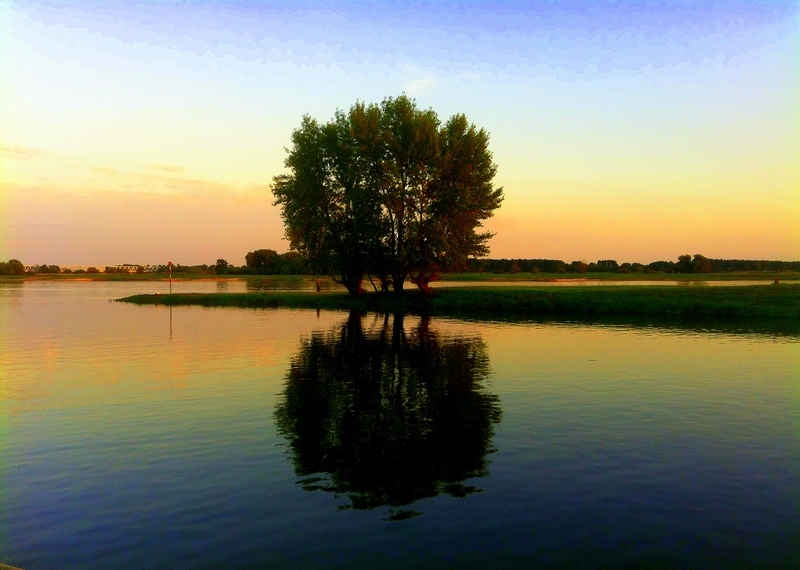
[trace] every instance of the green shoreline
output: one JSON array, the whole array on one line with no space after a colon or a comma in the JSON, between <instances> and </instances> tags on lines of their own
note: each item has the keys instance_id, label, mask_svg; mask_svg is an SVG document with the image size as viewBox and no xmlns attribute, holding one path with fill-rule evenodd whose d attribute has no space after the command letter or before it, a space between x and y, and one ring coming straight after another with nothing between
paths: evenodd
<instances>
[{"instance_id":1,"label":"green shoreline","mask_svg":"<svg viewBox=\"0 0 800 570\"><path fill-rule=\"evenodd\" d=\"M561 288L529 286L496 288L478 286L437 290L433 296L427 297L411 291L400 297L371 293L355 299L339 292L276 292L134 295L117 301L139 304L175 305L195 305L207 307L273 308L277 307L433 314L463 313L467 312L538 316L571 316L636 315L684 317L759 318L800 320L800 284L777 285L693 287L658 286L636 287L629 286L579 287L565 287Z\"/></svg>"}]
</instances>

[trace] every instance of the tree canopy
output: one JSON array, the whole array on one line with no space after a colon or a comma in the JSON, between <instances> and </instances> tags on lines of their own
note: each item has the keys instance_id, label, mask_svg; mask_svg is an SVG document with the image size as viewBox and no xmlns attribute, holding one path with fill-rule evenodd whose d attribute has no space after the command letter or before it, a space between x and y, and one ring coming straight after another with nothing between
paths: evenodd
<instances>
[{"instance_id":1,"label":"tree canopy","mask_svg":"<svg viewBox=\"0 0 800 570\"><path fill-rule=\"evenodd\" d=\"M26 272L23 263L16 259L11 259L7 262L0 262L0 275L22 275Z\"/></svg>"},{"instance_id":2,"label":"tree canopy","mask_svg":"<svg viewBox=\"0 0 800 570\"><path fill-rule=\"evenodd\" d=\"M413 100L403 95L375 104L355 103L347 113L338 110L333 119L324 125L306 115L292 135L292 145L285 163L290 172L276 177L272 187L276 205L280 205L290 246L306 256L315 272L326 273L341 281L353 296L361 292L365 274L377 275L386 291L390 285L399 293L408 278L425 292L441 270L457 268L471 257L487 255L490 232L481 232L482 221L490 217L503 199L502 189L491 185L497 169L488 148L489 135L458 113L442 124L434 110L420 110Z\"/></svg>"}]
</instances>

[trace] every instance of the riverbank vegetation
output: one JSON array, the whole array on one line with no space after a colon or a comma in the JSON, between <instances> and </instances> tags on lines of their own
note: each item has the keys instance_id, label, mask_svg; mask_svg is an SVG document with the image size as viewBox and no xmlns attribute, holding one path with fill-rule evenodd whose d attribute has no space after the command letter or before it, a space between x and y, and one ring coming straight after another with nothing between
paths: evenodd
<instances>
[{"instance_id":1,"label":"riverbank vegetation","mask_svg":"<svg viewBox=\"0 0 800 570\"><path fill-rule=\"evenodd\" d=\"M638 263L619 263L613 259L599 260L595 262L575 261L568 263L562 260L550 259L470 259L462 270L466 273L521 274L549 273L554 274L585 274L612 273L621 275L634 274L656 275L661 274L684 274L701 275L713 273L781 271L791 271L800 272L800 261L721 259L708 258L700 254L691 255L685 254L677 257L677 261L657 261L646 264Z\"/></svg>"},{"instance_id":2,"label":"riverbank vegetation","mask_svg":"<svg viewBox=\"0 0 800 570\"><path fill-rule=\"evenodd\" d=\"M577 261L569 263L553 259L471 259L456 271L441 272L441 279L462 281L517 280L545 281L568 278L614 280L717 280L740 279L797 279L800 274L800 261L711 259L698 254L693 257L686 255L677 257L678 261L656 261L646 265L639 263L620 263L612 259L588 263ZM215 264L188 265L172 264L173 278L248 277L301 277L311 278L314 273L310 263L300 254L292 251L280 254L273 249L256 249L245 254L245 265L237 266L219 258ZM144 266L132 264L110 267L39 265L25 265L18 260L12 259L7 262L0 262L0 276L38 276L69 275L105 279L111 274L140 279L162 279L168 277L169 269L168 265Z\"/></svg>"},{"instance_id":3,"label":"riverbank vegetation","mask_svg":"<svg viewBox=\"0 0 800 570\"><path fill-rule=\"evenodd\" d=\"M728 287L640 287L610 286L599 288L582 287L564 288L525 286L497 288L480 286L437 290L433 296L414 293L400 297L373 293L354 298L342 293L297 293L293 292L138 295L125 298L119 301L142 304L183 305L262 308L281 307L434 314L444 314L456 312L488 312L500 314L569 316L637 315L688 317L760 318L800 320L800 285L784 284Z\"/></svg>"}]
</instances>

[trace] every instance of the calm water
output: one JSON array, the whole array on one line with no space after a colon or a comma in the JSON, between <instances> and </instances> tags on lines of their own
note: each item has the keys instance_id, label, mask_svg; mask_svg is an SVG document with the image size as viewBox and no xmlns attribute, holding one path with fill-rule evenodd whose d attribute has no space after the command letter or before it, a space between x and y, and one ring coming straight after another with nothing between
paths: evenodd
<instances>
[{"instance_id":1,"label":"calm water","mask_svg":"<svg viewBox=\"0 0 800 570\"><path fill-rule=\"evenodd\" d=\"M108 300L153 289L154 283L33 282L0 286L0 478L0 561L27 568L466 567L800 567L800 337L760 326L730 334L711 322L690 327L481 322L312 311L137 307ZM194 282L179 289L215 291L216 282Z\"/></svg>"}]
</instances>

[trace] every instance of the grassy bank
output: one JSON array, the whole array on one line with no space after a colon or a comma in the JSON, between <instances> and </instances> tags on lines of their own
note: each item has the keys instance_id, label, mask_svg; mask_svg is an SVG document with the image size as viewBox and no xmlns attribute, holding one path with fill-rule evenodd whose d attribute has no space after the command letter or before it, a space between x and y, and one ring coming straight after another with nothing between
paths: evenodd
<instances>
[{"instance_id":1,"label":"grassy bank","mask_svg":"<svg viewBox=\"0 0 800 570\"><path fill-rule=\"evenodd\" d=\"M628 287L622 286L558 288L538 288L534 286L500 288L474 286L467 288L441 289L428 299L414 292L401 297L370 294L354 299L340 293L292 293L274 292L264 293L141 295L124 298L119 301L141 304L186 305L260 308L283 307L442 314L472 312L492 312L501 314L594 316L603 315L640 315L686 317L760 318L800 320L800 285L716 287Z\"/></svg>"}]
</instances>

